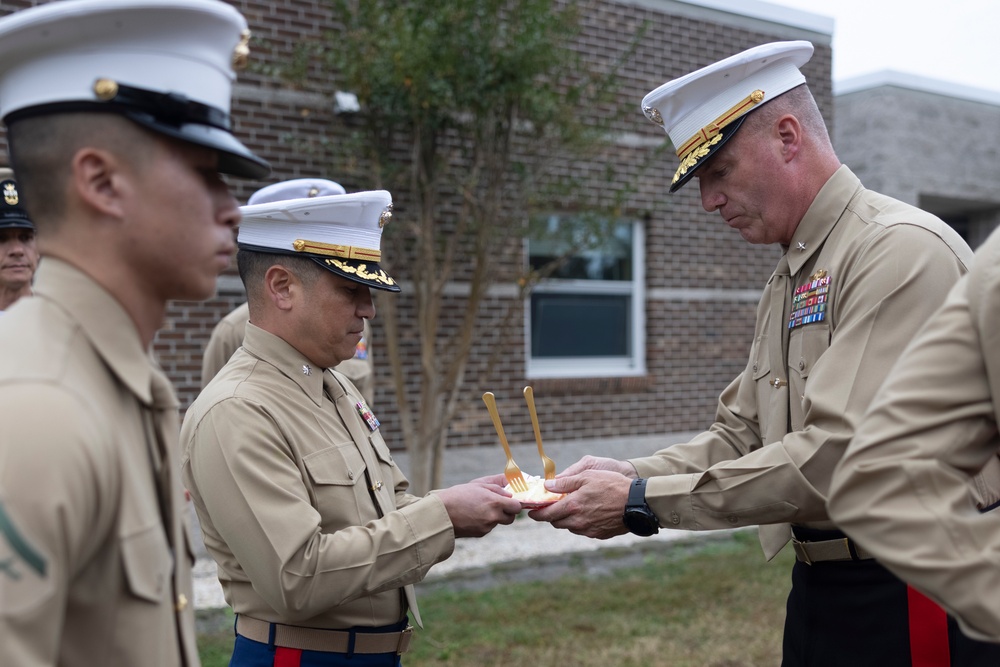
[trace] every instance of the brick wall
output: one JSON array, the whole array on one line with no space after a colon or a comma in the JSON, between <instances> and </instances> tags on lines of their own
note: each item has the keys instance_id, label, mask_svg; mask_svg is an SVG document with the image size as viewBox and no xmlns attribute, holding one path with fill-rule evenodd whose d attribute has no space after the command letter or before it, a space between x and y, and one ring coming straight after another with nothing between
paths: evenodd
<instances>
[{"instance_id":1,"label":"brick wall","mask_svg":"<svg viewBox=\"0 0 1000 667\"><path fill-rule=\"evenodd\" d=\"M622 74L622 95L633 102L633 111L617 120L614 127L624 139L604 156L615 176L636 186L624 213L644 221L646 234L647 321L647 377L533 381L536 402L547 441L697 430L710 424L719 392L744 366L752 332L756 298L779 255L775 248L748 246L717 217L701 210L696 188L688 187L672 198L665 193L677 161L670 154L650 166L649 155L666 136L639 113L639 103L645 93L667 80L757 44L784 39L818 38L816 55L804 70L825 115L832 117L830 84L831 54L828 35L812 35L785 25L750 19L670 0L617 1L599 0L587 4L586 26L578 47L589 67L605 69L644 25L647 32ZM349 191L371 188L374 184L343 179L348 170L331 149L344 134L344 119L332 114L333 81L315 69L302 85L290 87L268 74L287 59L296 43L316 37L336 22L321 0L232 1L246 16L253 32L252 55L256 69L239 77L233 108L236 134L274 166L273 180L320 175L341 181ZM511 442L530 442L531 428L521 394L524 380L523 311L498 330L494 317L508 305L497 295L482 308L480 322L484 329L467 376L468 401L450 430L452 446L495 444L496 436L479 396L486 390L495 392ZM167 323L154 342L155 352L175 384L184 407L198 392L201 350L215 322L243 299L241 288L232 269L223 278L218 297L203 303L171 303ZM381 323L375 318L372 337L377 376L376 408L388 443L400 447L388 371L380 358ZM567 161L556 167L582 180L595 194L607 188L604 162L578 164ZM241 201L266 182L233 181L234 190ZM406 214L407 192L393 192L398 217ZM712 299L690 296L691 287L720 290ZM0 1L0 14L36 3ZM517 244L505 250L509 268L522 256ZM398 296L400 307L412 314L413 300L404 293ZM489 360L506 340L501 364L492 367ZM393 270L406 280L406 263L395 262ZM454 325L454 318L443 318L442 330ZM573 111L600 115L602 109Z\"/></svg>"}]
</instances>

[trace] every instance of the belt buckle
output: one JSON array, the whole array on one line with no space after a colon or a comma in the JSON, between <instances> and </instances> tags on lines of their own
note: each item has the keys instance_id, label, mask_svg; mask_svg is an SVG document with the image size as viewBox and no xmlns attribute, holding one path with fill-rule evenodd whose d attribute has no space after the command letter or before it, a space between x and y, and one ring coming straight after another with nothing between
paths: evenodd
<instances>
[{"instance_id":1,"label":"belt buckle","mask_svg":"<svg viewBox=\"0 0 1000 667\"><path fill-rule=\"evenodd\" d=\"M798 559L808 565L812 565L813 564L804 543L794 538L792 540L794 550Z\"/></svg>"},{"instance_id":2,"label":"belt buckle","mask_svg":"<svg viewBox=\"0 0 1000 667\"><path fill-rule=\"evenodd\" d=\"M408 625L404 630L400 632L400 635L396 650L396 655L401 655L408 651L409 645L411 641L414 630L414 626Z\"/></svg>"}]
</instances>

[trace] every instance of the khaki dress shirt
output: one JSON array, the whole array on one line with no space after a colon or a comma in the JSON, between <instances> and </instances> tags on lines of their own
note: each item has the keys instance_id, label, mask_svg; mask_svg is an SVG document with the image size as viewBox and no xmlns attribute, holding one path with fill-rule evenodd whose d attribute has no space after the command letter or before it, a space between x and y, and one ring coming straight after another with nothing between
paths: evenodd
<instances>
[{"instance_id":1,"label":"khaki dress shirt","mask_svg":"<svg viewBox=\"0 0 1000 667\"><path fill-rule=\"evenodd\" d=\"M966 633L977 639L1000 641L1000 518L996 512L981 513L981 494L970 493L970 481L985 464L994 462L1000 450L997 428L1000 415L1000 231L995 231L979 250L969 275L954 287L943 306L904 353L877 396L833 478L829 511L838 524L891 570L933 598L956 617Z\"/></svg>"},{"instance_id":2,"label":"khaki dress shirt","mask_svg":"<svg viewBox=\"0 0 1000 667\"><path fill-rule=\"evenodd\" d=\"M432 494L419 498L406 493L408 482L397 467L378 429L370 429L356 407L361 395L342 374L312 367L309 361L283 340L249 323L243 346L188 409L182 429L184 480L194 499L208 551L215 560L226 599L235 612L266 621L318 628L380 627L401 621L407 612L406 597L433 565L452 555L455 535L443 503Z\"/></svg>"},{"instance_id":3,"label":"khaki dress shirt","mask_svg":"<svg viewBox=\"0 0 1000 667\"><path fill-rule=\"evenodd\" d=\"M772 311L767 292L758 307L754 338L745 370L721 393L714 425L689 443L671 446L648 457L630 460L641 477L648 477L646 499L664 527L699 531L759 524L764 556L772 559L790 538L790 523L833 529L826 512L826 499L832 472L845 450L862 415L902 349L944 299L950 288L966 271L973 254L961 238L942 221L928 213L866 189L847 167L842 166L821 189L797 228L781 264L787 263L791 292L801 288L822 299L824 319L787 325L794 308L787 302L780 320L772 329Z\"/></svg>"},{"instance_id":4,"label":"khaki dress shirt","mask_svg":"<svg viewBox=\"0 0 1000 667\"><path fill-rule=\"evenodd\" d=\"M0 510L0 664L7 666L198 665L191 588L192 553L187 531L177 451L177 402L165 376L153 365L131 319L115 299L79 270L50 256L38 269L33 298L20 300L0 321Z\"/></svg>"},{"instance_id":5,"label":"khaki dress shirt","mask_svg":"<svg viewBox=\"0 0 1000 667\"><path fill-rule=\"evenodd\" d=\"M225 316L214 328L204 351L202 362L201 387L205 387L228 361L243 342L246 326L249 321L249 306L245 302ZM360 391L370 406L374 400L374 367L371 352L371 324L365 319L362 342L355 354L354 358L345 360L334 368L347 376Z\"/></svg>"}]
</instances>

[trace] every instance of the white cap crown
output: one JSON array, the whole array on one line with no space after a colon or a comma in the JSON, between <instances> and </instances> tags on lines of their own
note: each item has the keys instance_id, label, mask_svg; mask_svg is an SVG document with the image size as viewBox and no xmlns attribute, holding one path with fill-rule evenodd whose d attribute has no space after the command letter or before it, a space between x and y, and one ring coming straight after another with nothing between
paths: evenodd
<instances>
[{"instance_id":1,"label":"white cap crown","mask_svg":"<svg viewBox=\"0 0 1000 667\"><path fill-rule=\"evenodd\" d=\"M695 169L734 132L743 117L761 105L806 82L800 69L813 55L813 45L806 41L791 41L760 45L663 84L646 95L642 101L643 114L667 132L681 162L672 182L671 193L688 180Z\"/></svg>"},{"instance_id":2,"label":"white cap crown","mask_svg":"<svg viewBox=\"0 0 1000 667\"><path fill-rule=\"evenodd\" d=\"M120 113L154 131L219 150L227 158L220 161L220 171L259 178L270 172L267 163L252 154L231 133L229 116L231 91L237 66L244 66L249 54L249 31L244 17L232 7L217 0L63 0L15 12L0 19L0 116L11 123L25 116L67 111L104 110Z\"/></svg>"},{"instance_id":3,"label":"white cap crown","mask_svg":"<svg viewBox=\"0 0 1000 667\"><path fill-rule=\"evenodd\" d=\"M304 199L346 194L346 189L338 183L330 180L317 178L302 178L278 182L264 187L251 194L246 205L250 206L293 199Z\"/></svg>"},{"instance_id":4,"label":"white cap crown","mask_svg":"<svg viewBox=\"0 0 1000 667\"><path fill-rule=\"evenodd\" d=\"M244 206L241 210L243 216L238 235L238 243L241 249L309 257L325 268L344 277L378 289L399 291L397 284L379 265L381 258L381 235L392 214L392 200L389 192L382 190L280 200ZM301 183L284 191L302 193L302 183L311 179L299 179Z\"/></svg>"}]
</instances>

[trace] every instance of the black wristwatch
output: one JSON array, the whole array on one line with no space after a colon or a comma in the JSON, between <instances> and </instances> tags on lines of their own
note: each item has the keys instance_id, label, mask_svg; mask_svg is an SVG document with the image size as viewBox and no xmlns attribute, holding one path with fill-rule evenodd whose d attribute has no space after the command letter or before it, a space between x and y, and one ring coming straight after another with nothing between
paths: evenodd
<instances>
[{"instance_id":1,"label":"black wristwatch","mask_svg":"<svg viewBox=\"0 0 1000 667\"><path fill-rule=\"evenodd\" d=\"M646 479L640 478L633 481L623 515L623 521L628 530L634 534L641 536L650 536L659 532L659 522L645 500L645 491Z\"/></svg>"}]
</instances>

